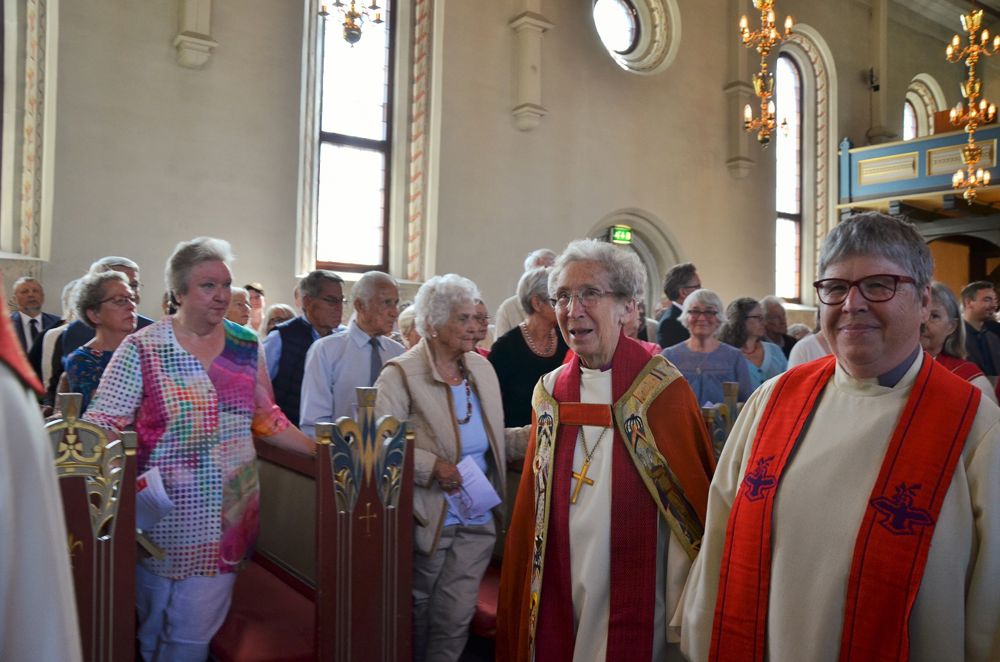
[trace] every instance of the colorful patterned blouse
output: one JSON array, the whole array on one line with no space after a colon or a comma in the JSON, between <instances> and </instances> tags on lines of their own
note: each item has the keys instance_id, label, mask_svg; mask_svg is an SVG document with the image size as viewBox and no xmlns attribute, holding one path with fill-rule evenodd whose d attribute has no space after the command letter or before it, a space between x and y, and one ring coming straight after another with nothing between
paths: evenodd
<instances>
[{"instance_id":1,"label":"colorful patterned blouse","mask_svg":"<svg viewBox=\"0 0 1000 662\"><path fill-rule=\"evenodd\" d=\"M67 357L65 373L67 377L69 392L82 393L82 402L81 413L87 410L91 399L112 356L113 352L96 350L86 346L80 346Z\"/></svg>"},{"instance_id":2,"label":"colorful patterned blouse","mask_svg":"<svg viewBox=\"0 0 1000 662\"><path fill-rule=\"evenodd\" d=\"M250 552L257 533L259 496L253 436L270 436L288 427L289 422L274 403L264 359L254 332L225 320L225 348L206 371L197 358L182 348L174 335L171 317L166 318L126 338L113 355L84 420L118 431L134 426L138 439L138 473L157 466L175 508L148 532L149 537L167 553L163 561L148 559L143 562L152 573L174 579L236 571Z\"/></svg>"}]
</instances>

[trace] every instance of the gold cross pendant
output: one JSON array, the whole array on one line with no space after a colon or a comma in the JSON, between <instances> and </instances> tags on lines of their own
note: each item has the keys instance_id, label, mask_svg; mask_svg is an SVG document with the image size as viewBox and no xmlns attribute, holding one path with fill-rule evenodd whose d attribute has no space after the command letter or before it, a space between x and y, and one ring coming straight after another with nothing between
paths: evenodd
<instances>
[{"instance_id":1,"label":"gold cross pendant","mask_svg":"<svg viewBox=\"0 0 1000 662\"><path fill-rule=\"evenodd\" d=\"M590 464L590 460L585 458L580 473L574 472L571 474L572 478L578 480L571 496L571 504L576 504L580 490L584 484L592 486L594 485L593 479L588 478L587 475Z\"/></svg>"}]
</instances>

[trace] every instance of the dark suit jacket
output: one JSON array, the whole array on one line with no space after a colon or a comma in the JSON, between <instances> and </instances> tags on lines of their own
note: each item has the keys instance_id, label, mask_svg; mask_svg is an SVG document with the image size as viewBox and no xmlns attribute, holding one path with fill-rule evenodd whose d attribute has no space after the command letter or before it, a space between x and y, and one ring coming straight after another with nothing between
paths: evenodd
<instances>
[{"instance_id":1,"label":"dark suit jacket","mask_svg":"<svg viewBox=\"0 0 1000 662\"><path fill-rule=\"evenodd\" d=\"M681 308L675 304L672 304L661 316L657 330L656 337L656 341L661 347L665 349L684 341L690 337L688 330L682 324L679 319L681 312Z\"/></svg>"},{"instance_id":2,"label":"dark suit jacket","mask_svg":"<svg viewBox=\"0 0 1000 662\"><path fill-rule=\"evenodd\" d=\"M20 312L16 311L9 315L17 337L22 347L26 354L30 353L31 348L29 339L25 337L25 333L21 321L21 316ZM58 326L63 321L58 316L42 312L41 326L38 337L40 339L48 329Z\"/></svg>"},{"instance_id":3,"label":"dark suit jacket","mask_svg":"<svg viewBox=\"0 0 1000 662\"><path fill-rule=\"evenodd\" d=\"M996 376L1000 370L1000 336L994 333L985 324L982 332L978 332L970 325L964 321L966 332L966 347L968 354L968 360L976 364L982 370L987 377Z\"/></svg>"}]
</instances>

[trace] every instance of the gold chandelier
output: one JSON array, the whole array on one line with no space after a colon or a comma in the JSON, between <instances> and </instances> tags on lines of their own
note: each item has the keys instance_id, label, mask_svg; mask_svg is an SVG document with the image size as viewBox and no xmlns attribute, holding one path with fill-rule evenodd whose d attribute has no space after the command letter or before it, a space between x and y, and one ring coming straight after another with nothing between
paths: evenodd
<instances>
[{"instance_id":1,"label":"gold chandelier","mask_svg":"<svg viewBox=\"0 0 1000 662\"><path fill-rule=\"evenodd\" d=\"M976 66L980 57L990 56L1000 51L1000 36L995 36L991 43L988 29L981 29L982 10L976 10L960 16L962 27L968 34L969 44L962 48L960 37L956 33L946 48L946 59L953 64L964 59L968 72L967 79L960 85L965 102L961 101L948 113L952 126L963 126L968 135L967 143L962 150L964 169L960 169L953 175L952 184L955 189L964 189L963 197L970 205L974 199L978 188L989 185L991 177L989 170L977 166L982 156L982 147L975 142L975 133L979 125L992 122L996 114L996 106L982 97L982 80L976 76Z\"/></svg>"},{"instance_id":2,"label":"gold chandelier","mask_svg":"<svg viewBox=\"0 0 1000 662\"><path fill-rule=\"evenodd\" d=\"M743 125L747 132L757 132L757 141L766 148L776 127L775 116L775 107L772 100L774 81L773 73L768 70L767 58L774 46L789 35L793 25L791 16L786 17L784 25L784 34L779 33L775 26L774 0L753 0L754 7L760 11L761 29L750 31L747 16L742 16L739 23L739 32L743 46L755 48L761 57L759 70L752 76L755 95L760 99L760 116L754 119L752 107L748 103L744 109Z\"/></svg>"},{"instance_id":3,"label":"gold chandelier","mask_svg":"<svg viewBox=\"0 0 1000 662\"><path fill-rule=\"evenodd\" d=\"M353 46L362 38L362 25L366 22L377 24L383 23L381 12L376 0L371 0L371 5L357 9L355 0L350 0L349 6L340 0L336 0L331 6L337 10L342 20L344 40ZM321 7L320 15L325 19L329 14L325 3ZM374 18L371 17L374 12Z\"/></svg>"}]
</instances>

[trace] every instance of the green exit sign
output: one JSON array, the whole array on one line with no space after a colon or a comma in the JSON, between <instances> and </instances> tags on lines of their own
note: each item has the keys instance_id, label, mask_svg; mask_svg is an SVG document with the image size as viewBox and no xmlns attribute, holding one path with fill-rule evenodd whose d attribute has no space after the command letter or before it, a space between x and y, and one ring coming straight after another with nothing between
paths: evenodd
<instances>
[{"instance_id":1,"label":"green exit sign","mask_svg":"<svg viewBox=\"0 0 1000 662\"><path fill-rule=\"evenodd\" d=\"M623 225L615 225L610 228L610 239L612 243L627 245L632 243L633 237L633 231L631 227Z\"/></svg>"}]
</instances>

